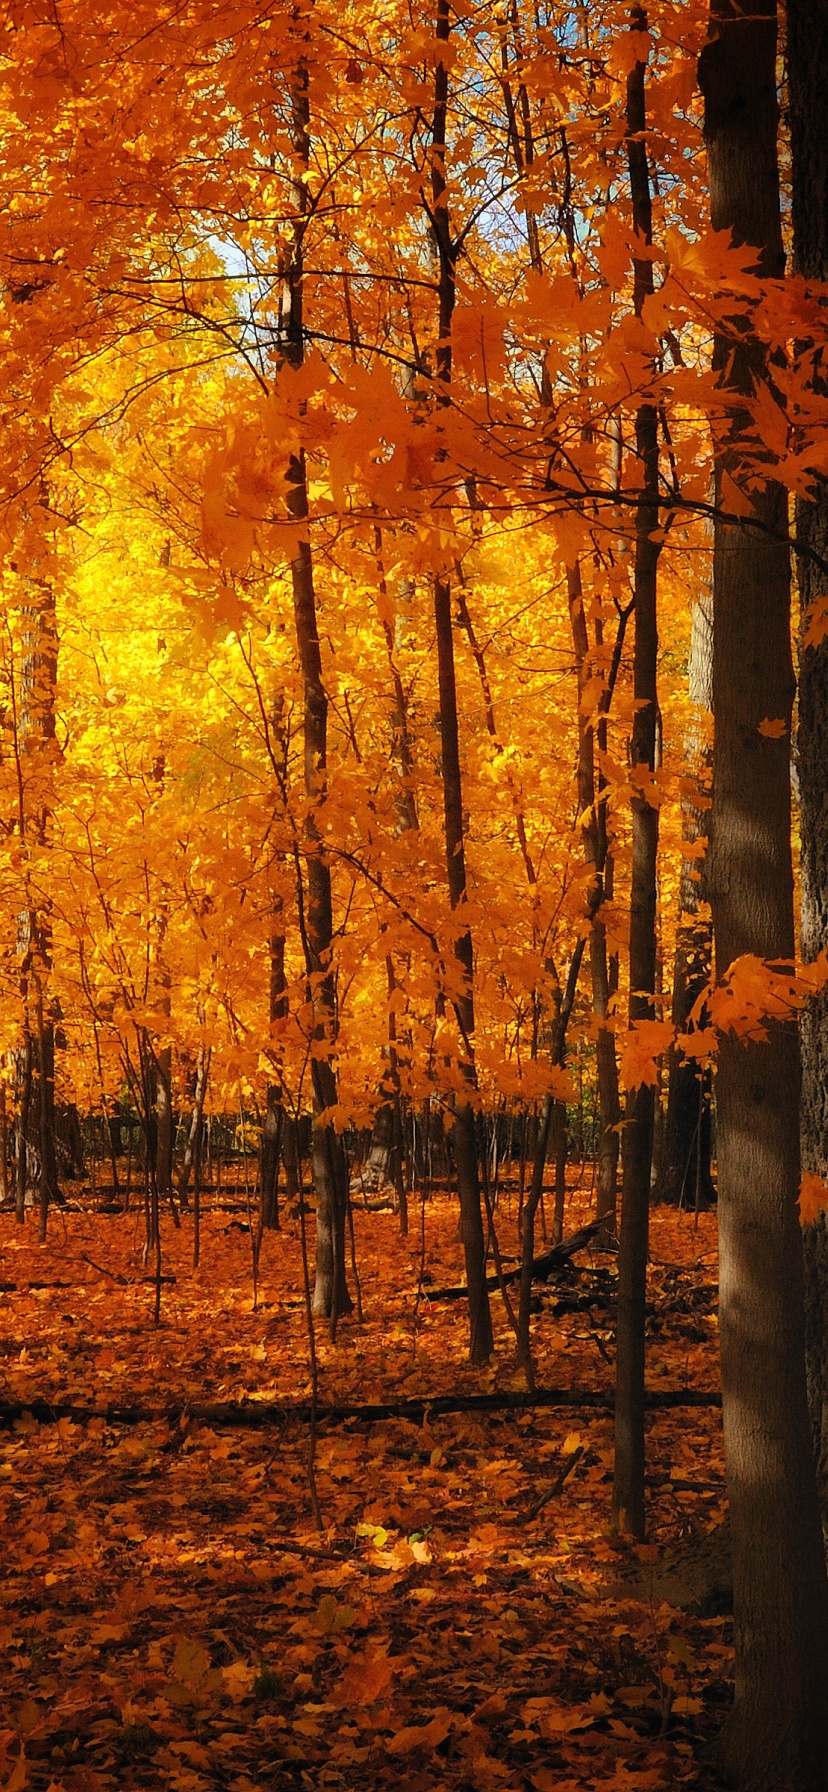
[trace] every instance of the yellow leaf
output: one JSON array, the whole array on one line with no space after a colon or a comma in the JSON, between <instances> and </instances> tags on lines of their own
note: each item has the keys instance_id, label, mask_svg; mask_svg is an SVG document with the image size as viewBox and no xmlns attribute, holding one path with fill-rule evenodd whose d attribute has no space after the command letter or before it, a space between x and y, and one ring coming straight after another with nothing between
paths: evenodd
<instances>
[{"instance_id":1,"label":"yellow leaf","mask_svg":"<svg viewBox=\"0 0 828 1792\"><path fill-rule=\"evenodd\" d=\"M571 1455L581 1447L582 1440L580 1434L571 1431L566 1437L562 1446L562 1453L565 1455Z\"/></svg>"},{"instance_id":2,"label":"yellow leaf","mask_svg":"<svg viewBox=\"0 0 828 1792\"><path fill-rule=\"evenodd\" d=\"M788 733L788 725L784 718L765 718L758 725L758 732L764 737L770 739L779 739Z\"/></svg>"}]
</instances>

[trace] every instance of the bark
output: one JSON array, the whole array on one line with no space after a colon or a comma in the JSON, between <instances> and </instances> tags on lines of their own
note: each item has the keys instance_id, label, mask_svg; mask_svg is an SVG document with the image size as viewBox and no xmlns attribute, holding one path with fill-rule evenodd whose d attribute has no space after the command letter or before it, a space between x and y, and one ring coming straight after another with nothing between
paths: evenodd
<instances>
[{"instance_id":1,"label":"bark","mask_svg":"<svg viewBox=\"0 0 828 1792\"><path fill-rule=\"evenodd\" d=\"M178 1182L178 1194L182 1207L186 1205L189 1182L197 1161L200 1157L204 1107L209 1079L211 1048L201 1045L198 1053L192 1115Z\"/></svg>"},{"instance_id":2,"label":"bark","mask_svg":"<svg viewBox=\"0 0 828 1792\"><path fill-rule=\"evenodd\" d=\"M520 1296L517 1326L517 1356L526 1376L528 1389L533 1389L535 1382L530 1337L531 1288L537 1262L534 1256L534 1225L536 1213L542 1197L544 1169L550 1137L554 1135L556 1123L560 1131L562 1103L550 1092L545 1099L535 1149L531 1186L520 1216L521 1247ZM558 1066L562 1063L566 1033L574 1002L585 941L579 940L570 962L565 989L561 994L553 1025L552 1046L552 1063ZM559 1239L555 1238L551 1256L554 1260L562 1249ZM566 1134L565 1109L563 1115L564 1167Z\"/></svg>"},{"instance_id":3,"label":"bark","mask_svg":"<svg viewBox=\"0 0 828 1792\"><path fill-rule=\"evenodd\" d=\"M710 1171L712 1077L673 1046L668 1055L668 1089L663 1162L651 1199L705 1208L716 1198ZM699 899L702 892L698 857L688 855L682 862L679 902L680 913L676 939L671 1018L676 1032L685 1032L691 1011L710 978L712 942L710 923L699 915ZM682 840L690 848L706 848L709 799L707 787L711 757L706 741L702 717L691 725L684 745L689 777L696 788L682 798ZM712 592L706 590L695 600L692 613L689 682L690 701L701 711L712 711Z\"/></svg>"},{"instance_id":4,"label":"bark","mask_svg":"<svg viewBox=\"0 0 828 1792\"><path fill-rule=\"evenodd\" d=\"M267 1230L280 1230L278 1182L284 1119L284 1111L278 1086L269 1085L267 1090L265 1115L261 1133L259 1174L262 1227Z\"/></svg>"},{"instance_id":5,"label":"bark","mask_svg":"<svg viewBox=\"0 0 828 1792\"><path fill-rule=\"evenodd\" d=\"M619 1146L618 1123L620 1116L617 1061L614 1036L608 1024L611 993L606 930L601 908L611 889L611 864L607 844L606 806L600 799L595 759L596 731L587 713L587 687L591 676L589 640L579 565L567 571L569 613L575 654L578 695L578 749L577 782L579 814L586 819L582 824L584 854L595 880L590 898L591 924L589 948L593 1012L597 1021L596 1052L599 1134L597 1186L597 1217L611 1230L615 1216ZM606 713L598 722L598 747L606 746Z\"/></svg>"},{"instance_id":6,"label":"bark","mask_svg":"<svg viewBox=\"0 0 828 1792\"><path fill-rule=\"evenodd\" d=\"M264 1230L280 1230L278 1186L280 1161L285 1148L287 1116L281 1074L281 1059L278 1046L271 1044L271 1061L277 1074L267 1087L265 1116L261 1134L259 1172L261 1220ZM271 1040L275 1039L274 1026L287 1018L289 1007L285 969L285 937L283 903L280 892L274 891L271 897L271 913L269 1015L271 1026ZM286 777L286 741L283 740L281 701L275 708L275 733L283 748L282 774Z\"/></svg>"},{"instance_id":7,"label":"bark","mask_svg":"<svg viewBox=\"0 0 828 1792\"><path fill-rule=\"evenodd\" d=\"M658 808L649 795L656 766L657 706L657 569L661 543L653 537L658 529L658 421L655 406L646 402L637 409L636 444L642 493L636 512L634 580L635 619L634 694L636 705L631 742L632 818L632 859L630 913L630 1026L654 1017L656 975L656 892ZM644 1411L646 1277L654 1103L654 1088L645 1084L627 1094L622 1147L622 1207L619 1240L613 1524L618 1530L643 1539L645 1526L644 1493L645 1462ZM635 63L627 82L628 159L636 235L648 245L652 240L650 185L646 141L644 63ZM634 301L637 316L653 289L652 263L638 258L634 263ZM646 30L645 13L633 10L634 28Z\"/></svg>"},{"instance_id":8,"label":"bark","mask_svg":"<svg viewBox=\"0 0 828 1792\"><path fill-rule=\"evenodd\" d=\"M23 647L20 682L21 697L18 754L19 798L19 829L21 841L41 848L49 846L52 830L55 767L59 753L56 738L55 707L58 644L55 597L50 581L31 577L23 619ZM27 1103L27 1128L32 1123L32 1108L38 1119L35 1134L39 1159L39 1237L45 1239L49 1205L59 1197L55 1134L54 1070L55 1036L54 1019L48 1004L48 988L52 967L52 933L50 907L46 893L32 888L29 906L20 915L18 925L18 950L21 962L21 991L25 1008L31 1004L35 1015L27 1020L27 1057L30 1099ZM22 1158L25 1178L25 1147Z\"/></svg>"},{"instance_id":9,"label":"bark","mask_svg":"<svg viewBox=\"0 0 828 1792\"><path fill-rule=\"evenodd\" d=\"M25 1223L25 1198L27 1183L27 1147L29 1116L31 1104L33 1047L31 1034L27 1024L22 1047L17 1055L19 1084L17 1104L15 1213L18 1223Z\"/></svg>"},{"instance_id":10,"label":"bark","mask_svg":"<svg viewBox=\"0 0 828 1792\"><path fill-rule=\"evenodd\" d=\"M393 1001L398 985L392 954L388 953L385 960L388 995L388 1071L383 1083L389 1090L389 1099L378 1112L365 1171L370 1182L379 1187L387 1178L393 1185L401 1235L408 1234L408 1204L405 1177L405 1123L399 1045L404 1041L410 1046L410 1032L405 1022L399 1038L396 1012ZM400 607L393 609L385 573L381 529L374 529L381 617L393 690L391 760L398 778L395 797L397 835L419 830L419 820L413 779L414 761L407 699L397 660L402 637ZM404 602L410 599L412 588L410 581L404 581L401 590Z\"/></svg>"},{"instance_id":11,"label":"bark","mask_svg":"<svg viewBox=\"0 0 828 1792\"><path fill-rule=\"evenodd\" d=\"M397 1416L422 1425L423 1417L457 1412L528 1411L538 1408L605 1412L611 1410L611 1397L605 1391L567 1387L467 1395L429 1396L374 1403L326 1405L302 1401L220 1403L165 1407L145 1405L98 1407L78 1403L56 1403L30 1397L25 1403L0 1400L0 1428L7 1428L28 1413L40 1424L48 1425L67 1418L81 1425L100 1418L113 1427L164 1422L173 1427L185 1416L194 1424L254 1430L284 1425L287 1416L306 1423L315 1411L318 1421L346 1421L354 1419L370 1423ZM649 1410L714 1409L720 1405L719 1393L683 1389L660 1389L647 1395Z\"/></svg>"},{"instance_id":12,"label":"bark","mask_svg":"<svg viewBox=\"0 0 828 1792\"><path fill-rule=\"evenodd\" d=\"M174 1135L172 1096L172 1049L169 1045L162 1048L155 1056L155 1176L159 1199L171 1201Z\"/></svg>"},{"instance_id":13,"label":"bark","mask_svg":"<svg viewBox=\"0 0 828 1792\"><path fill-rule=\"evenodd\" d=\"M348 1193L347 1166L341 1140L326 1115L337 1103L338 1093L334 1059L337 1025L333 946L333 915L330 865L324 851L318 816L326 791L328 698L323 679L313 562L308 537L301 537L290 563L296 638L303 685L304 790L310 800L304 832L304 884L297 854L297 890L313 1020L311 1067L313 1102L311 1166L316 1201L316 1272L312 1311L328 1318L333 1339L339 1317L352 1309L345 1268L345 1242ZM292 194L294 209L293 241L284 283L280 350L283 360L295 370L303 364L304 336L302 300L304 235L309 205L307 178L310 162L310 123L307 64L300 58L291 77L292 145L297 168ZM290 457L287 473L287 507L293 522L306 525L309 513L307 477L304 450Z\"/></svg>"},{"instance_id":14,"label":"bark","mask_svg":"<svg viewBox=\"0 0 828 1792\"><path fill-rule=\"evenodd\" d=\"M0 1205L5 1205L9 1198L8 1132L8 1120L6 1100L6 1084L0 1080Z\"/></svg>"},{"instance_id":15,"label":"bark","mask_svg":"<svg viewBox=\"0 0 828 1792\"><path fill-rule=\"evenodd\" d=\"M745 1042L730 1033L721 1040L717 1076L721 1364L726 1465L733 1543L736 1684L734 1709L723 1736L724 1765L746 1792L825 1792L828 1776L825 1688L828 1671L828 1593L805 1388L802 1253L796 1206L799 1181L799 1051L796 1025L774 1021L764 1042ZM751 496L759 528L716 521L714 561L714 768L708 883L713 912L717 976L744 952L774 960L793 959L794 949L789 739L766 739L758 727L766 717L790 719L794 686L791 655L786 493L772 480ZM759 0L745 11L732 0L712 0L710 40L700 60L714 230L732 230L735 243L753 245L761 275L771 282L784 272L777 178L776 0ZM713 352L722 387L735 395L731 433L717 455L717 494L724 470L738 483L744 477L740 437L748 424L737 399L769 375L767 354L744 316L717 335Z\"/></svg>"},{"instance_id":16,"label":"bark","mask_svg":"<svg viewBox=\"0 0 828 1792\"><path fill-rule=\"evenodd\" d=\"M473 1051L474 1021L474 969L472 935L469 926L461 924L455 940L455 955L462 978L462 992L454 1003L461 1035L460 1070L468 1094L459 1094L454 1101L453 1141L469 1301L470 1361L486 1362L494 1346L485 1277L485 1247L482 1220L474 1108L472 1102L476 1079ZM445 843L448 887L452 910L462 909L466 896L466 883L461 778L450 588L446 580L435 580L435 620L438 654Z\"/></svg>"},{"instance_id":17,"label":"bark","mask_svg":"<svg viewBox=\"0 0 828 1792\"><path fill-rule=\"evenodd\" d=\"M814 646L806 643L810 607L828 594L828 576L809 555L808 549L828 562L828 480L817 479L812 500L797 500L796 534L804 549L797 560L801 610L798 741L801 856L801 934L803 959L812 960L828 946L828 637ZM828 281L828 14L821 0L788 0L788 57L793 193L793 244L795 271L810 282ZM824 1211L804 1232L808 1392L824 1530L828 1533L828 1230ZM802 1058L801 1141L803 1169L828 1180L828 992L821 993L803 1012L800 1030ZM803 369L819 398L828 397L828 367L823 346L805 341L800 346Z\"/></svg>"},{"instance_id":18,"label":"bark","mask_svg":"<svg viewBox=\"0 0 828 1792\"><path fill-rule=\"evenodd\" d=\"M449 895L452 911L461 911L454 951L460 975L460 993L454 1003L460 1034L459 1061L464 1090L453 1099L453 1141L469 1302L469 1358L474 1364L487 1361L494 1347L485 1268L485 1245L482 1220L474 1104L476 1077L473 1046L474 1028L474 956L470 927L461 919L466 893L463 810L450 582L439 576L434 580L434 609L439 681L441 760L444 807L444 832ZM451 234L446 177L448 62L440 57L435 68L431 155L431 221L439 259L439 313L436 358L438 406L449 403L451 374L451 331L455 297L456 246ZM448 44L450 34L449 0L438 0L435 35L439 44Z\"/></svg>"}]
</instances>

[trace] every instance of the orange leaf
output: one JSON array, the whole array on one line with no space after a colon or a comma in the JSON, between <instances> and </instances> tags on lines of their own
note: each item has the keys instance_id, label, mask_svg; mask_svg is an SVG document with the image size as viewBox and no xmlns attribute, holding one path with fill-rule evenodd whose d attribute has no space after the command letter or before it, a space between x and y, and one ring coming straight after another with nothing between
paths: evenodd
<instances>
[{"instance_id":1,"label":"orange leaf","mask_svg":"<svg viewBox=\"0 0 828 1792\"><path fill-rule=\"evenodd\" d=\"M799 1211L800 1221L803 1225L815 1223L820 1213L825 1212L828 1207L828 1188L820 1175L810 1172L803 1172L801 1180L799 1198Z\"/></svg>"}]
</instances>

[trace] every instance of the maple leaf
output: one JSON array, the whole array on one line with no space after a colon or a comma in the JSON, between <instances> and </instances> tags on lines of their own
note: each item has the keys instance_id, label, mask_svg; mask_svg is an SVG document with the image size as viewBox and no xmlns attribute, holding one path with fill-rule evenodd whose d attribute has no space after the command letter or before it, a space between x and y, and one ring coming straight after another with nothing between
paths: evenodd
<instances>
[{"instance_id":1,"label":"maple leaf","mask_svg":"<svg viewBox=\"0 0 828 1792\"><path fill-rule=\"evenodd\" d=\"M828 594L814 600L809 606L803 619L805 621L804 644L806 648L818 648L828 635Z\"/></svg>"},{"instance_id":2,"label":"maple leaf","mask_svg":"<svg viewBox=\"0 0 828 1792\"><path fill-rule=\"evenodd\" d=\"M655 1085L658 1074L656 1060L674 1040L674 1029L671 1022L646 1020L633 1023L629 1029L622 1049L619 1067L619 1077L624 1087L633 1090L645 1084Z\"/></svg>"},{"instance_id":3,"label":"maple leaf","mask_svg":"<svg viewBox=\"0 0 828 1792\"><path fill-rule=\"evenodd\" d=\"M387 1654L370 1647L365 1653L352 1659L331 1695L332 1702L345 1708L364 1705L371 1706L386 1696L390 1689L395 1667L389 1659Z\"/></svg>"},{"instance_id":4,"label":"maple leaf","mask_svg":"<svg viewBox=\"0 0 828 1792\"><path fill-rule=\"evenodd\" d=\"M446 1707L439 1707L429 1722L420 1726L406 1726L395 1733L386 1744L388 1752L394 1755L407 1755L421 1749L427 1751L436 1749L448 1736L455 1722L454 1714Z\"/></svg>"},{"instance_id":5,"label":"maple leaf","mask_svg":"<svg viewBox=\"0 0 828 1792\"><path fill-rule=\"evenodd\" d=\"M828 1210L828 1187L822 1177L813 1172L803 1172L801 1180L798 1204L800 1220L803 1225L815 1223L821 1214Z\"/></svg>"}]
</instances>

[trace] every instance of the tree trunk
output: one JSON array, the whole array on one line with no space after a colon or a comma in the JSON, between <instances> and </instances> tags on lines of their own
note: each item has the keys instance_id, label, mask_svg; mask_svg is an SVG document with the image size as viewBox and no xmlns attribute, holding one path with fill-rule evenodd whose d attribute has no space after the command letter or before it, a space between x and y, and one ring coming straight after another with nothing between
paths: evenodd
<instances>
[{"instance_id":1,"label":"tree trunk","mask_svg":"<svg viewBox=\"0 0 828 1792\"><path fill-rule=\"evenodd\" d=\"M828 1781L828 1593L805 1390L802 1255L798 1218L800 1066L796 1025L773 1020L765 1042L746 1042L729 1033L721 1039L717 1076L722 1396L734 1567L735 1705L724 1734L723 1759L744 1792L824 1792ZM714 769L708 884L713 913L717 976L744 953L781 961L794 957L789 733L770 739L759 731L767 717L790 722L794 687L791 657L786 493L771 480L750 495L759 528L716 521L714 563ZM700 60L714 230L732 230L734 243L754 246L763 279L781 279L784 269L777 180L776 0L758 0L746 11L733 0L712 0L711 37ZM738 483L745 473L738 440L747 423L737 398L768 378L768 357L745 317L715 339L714 358L722 389L736 395L731 434L717 456L717 499L725 471Z\"/></svg>"},{"instance_id":2,"label":"tree trunk","mask_svg":"<svg viewBox=\"0 0 828 1792\"><path fill-rule=\"evenodd\" d=\"M0 1205L5 1206L9 1198L8 1132L8 1120L6 1098L6 1083L0 1080Z\"/></svg>"},{"instance_id":3,"label":"tree trunk","mask_svg":"<svg viewBox=\"0 0 828 1792\"><path fill-rule=\"evenodd\" d=\"M270 1062L275 1073L267 1088L265 1117L261 1135L259 1173L261 1219L263 1229L280 1230L278 1186L280 1161L285 1147L287 1118L282 1077L281 1045L276 1043L273 1027L287 1018L289 1007L285 969L285 932L283 900L280 891L274 890L271 896L269 1015L271 1026ZM286 780L288 743L282 715L283 704L281 696L273 707L273 731L282 753L282 776Z\"/></svg>"},{"instance_id":4,"label":"tree trunk","mask_svg":"<svg viewBox=\"0 0 828 1792\"><path fill-rule=\"evenodd\" d=\"M788 56L793 187L793 245L795 271L810 282L828 281L828 14L821 0L788 0ZM803 551L798 560L801 619L798 740L801 853L801 930L803 959L814 960L828 943L828 638L806 645L811 606L828 595L828 578ZM828 1534L828 1227L824 1210L814 1224L804 1227L808 1393L824 1531ZM821 992L803 1012L800 1029L802 1061L801 1141L803 1169L828 1181L828 991ZM796 513L797 536L804 546L828 560L828 480L819 479L812 500L798 499ZM828 373L824 348L818 343L801 343L802 368L820 399L828 396Z\"/></svg>"},{"instance_id":5,"label":"tree trunk","mask_svg":"<svg viewBox=\"0 0 828 1792\"><path fill-rule=\"evenodd\" d=\"M155 1056L155 1114L156 1130L155 1175L159 1201L172 1201L172 1175L174 1138L172 1096L172 1048L167 1044Z\"/></svg>"},{"instance_id":6,"label":"tree trunk","mask_svg":"<svg viewBox=\"0 0 828 1792\"><path fill-rule=\"evenodd\" d=\"M396 832L400 834L418 830L419 820L414 783L414 760L407 698L396 657L402 641L402 616L400 606L394 605L388 590L383 558L382 532L377 526L374 537L377 563L380 611L393 689L391 758L398 780L395 796ZM388 1014L388 1053L391 1113L391 1141L382 1170L393 1182L401 1235L408 1235L408 1203L405 1179L405 1128L399 1045L404 1043L410 1061L410 1030L405 1023L399 1037L394 998L398 986L392 953L386 955L386 974L389 1003ZM410 580L399 583L401 602L409 602L414 588Z\"/></svg>"},{"instance_id":7,"label":"tree trunk","mask_svg":"<svg viewBox=\"0 0 828 1792\"><path fill-rule=\"evenodd\" d=\"M33 1044L30 1030L27 1023L23 1044L16 1056L18 1065L17 1116L16 1133L16 1165L15 1214L17 1222L22 1224L25 1220L25 1197L27 1185L27 1151L29 1116L31 1108Z\"/></svg>"},{"instance_id":8,"label":"tree trunk","mask_svg":"<svg viewBox=\"0 0 828 1792\"><path fill-rule=\"evenodd\" d=\"M680 914L676 940L671 1018L677 1033L686 1031L689 1014L710 977L712 941L710 923L699 916L699 851L706 847L709 797L705 788L711 760L700 717L690 728L685 744L689 774L698 790L682 798L682 840L690 850L682 863L679 900ZM716 1196L710 1173L712 1078L709 1071L702 1071L674 1045L668 1054L668 1089L663 1164L651 1199L688 1206L709 1206ZM689 697L699 710L712 711L712 592L704 591L693 603L689 673Z\"/></svg>"},{"instance_id":9,"label":"tree trunk","mask_svg":"<svg viewBox=\"0 0 828 1792\"><path fill-rule=\"evenodd\" d=\"M19 738L19 829L21 841L42 848L50 845L55 795L55 768L59 755L56 737L55 707L58 645L55 597L50 581L32 576L28 582L27 600L23 615L23 646L20 681L21 698ZM25 1007L33 1000L37 1029L34 1039L31 1018L27 1022L27 1053L29 1086L36 1099L37 1145L40 1164L39 1237L45 1240L48 1208L59 1195L55 1135L54 1069L55 1035L53 1016L48 1006L48 988L52 967L52 931L49 899L42 890L31 886L28 906L19 917L18 949L21 960L21 990ZM30 1103L27 1109L27 1125L32 1117Z\"/></svg>"},{"instance_id":10,"label":"tree trunk","mask_svg":"<svg viewBox=\"0 0 828 1792\"><path fill-rule=\"evenodd\" d=\"M267 1089L265 1115L261 1133L259 1177L262 1228L266 1230L280 1230L278 1181L281 1156L284 1115L280 1088L270 1084Z\"/></svg>"},{"instance_id":11,"label":"tree trunk","mask_svg":"<svg viewBox=\"0 0 828 1792\"><path fill-rule=\"evenodd\" d=\"M300 538L291 566L295 628L304 692L303 730L305 791L310 801L304 830L305 889L297 857L297 888L313 1022L311 1065L314 1113L310 1161L316 1199L316 1275L312 1311L329 1319L332 1339L340 1316L352 1309L345 1270L345 1240L348 1194L347 1165L340 1139L326 1114L338 1101L334 1056L337 1027L335 979L332 959L333 925L331 873L317 819L326 791L328 698L323 680L314 573L309 540ZM284 361L297 370L304 360L303 290L303 247L309 202L307 179L310 162L310 124L307 63L300 57L291 77L292 144L298 170L292 194L295 211L292 250L284 288L280 351ZM287 507L293 521L306 525L309 511L305 457L303 449L290 457L287 473Z\"/></svg>"},{"instance_id":12,"label":"tree trunk","mask_svg":"<svg viewBox=\"0 0 828 1792\"><path fill-rule=\"evenodd\" d=\"M517 1327L517 1358L526 1375L527 1386L531 1392L535 1384L531 1351L530 1324L535 1215L542 1199L544 1170L550 1139L556 1135L556 1215L562 1216L565 1180L566 1144L566 1107L550 1092L545 1099L537 1132L530 1189L519 1215L521 1246L520 1294ZM560 1066L563 1061L565 1039L575 997L585 941L581 939L576 944L553 1022L551 1042L551 1058L553 1065Z\"/></svg>"},{"instance_id":13,"label":"tree trunk","mask_svg":"<svg viewBox=\"0 0 828 1792\"><path fill-rule=\"evenodd\" d=\"M587 713L589 683L593 673L579 564L567 569L568 601L575 658L578 695L578 751L577 774L578 806L582 821L584 855L595 879L590 898L591 926L589 946L593 1012L597 1023L596 1058L599 1133L596 1218L604 1223L608 1232L614 1231L619 1147L618 1123L620 1116L617 1058L614 1035L608 1024L611 993L606 929L601 906L610 893L612 865L607 846L606 804L600 800L595 761L595 728ZM606 750L606 710L598 723L598 750Z\"/></svg>"},{"instance_id":14,"label":"tree trunk","mask_svg":"<svg viewBox=\"0 0 828 1792\"><path fill-rule=\"evenodd\" d=\"M178 1182L178 1195L183 1208L187 1203L187 1194L191 1173L200 1154L204 1107L208 1084L212 1048L200 1045L198 1053L192 1115Z\"/></svg>"},{"instance_id":15,"label":"tree trunk","mask_svg":"<svg viewBox=\"0 0 828 1792\"><path fill-rule=\"evenodd\" d=\"M630 911L630 1025L653 1018L656 975L656 893L658 810L650 795L656 765L657 703L657 570L661 542L653 537L658 529L658 417L653 404L640 405L636 419L636 443L642 494L637 508L634 576L635 622L634 667L635 712L631 744L632 865ZM646 1277L654 1102L654 1088L643 1083L627 1095L622 1143L622 1207L619 1240L613 1524L619 1531L644 1538L644 1401ZM644 64L638 60L627 79L628 157L636 237L649 245L653 239L646 139ZM634 266L634 302L638 317L653 288L652 262L636 259ZM646 16L636 7L632 16L635 29L646 30Z\"/></svg>"},{"instance_id":16,"label":"tree trunk","mask_svg":"<svg viewBox=\"0 0 828 1792\"><path fill-rule=\"evenodd\" d=\"M453 1141L469 1301L470 1359L474 1364L487 1361L494 1347L485 1270L485 1245L482 1220L474 1104L476 1077L474 1058L474 956L469 924L461 924L455 940L455 956L461 976L461 993L453 1003L460 1033L459 1065L466 1092L456 1095L453 1105ZM434 580L434 608L440 703L440 730L447 879L452 910L462 909L466 896L463 812L450 582L439 576ZM452 238L446 177L448 62L439 58L435 67L431 155L431 214L439 261L439 312L437 352L437 402L440 407L449 403L452 359L451 331L455 297L456 246ZM450 33L449 0L438 0L435 35L438 43L448 45Z\"/></svg>"}]
</instances>

